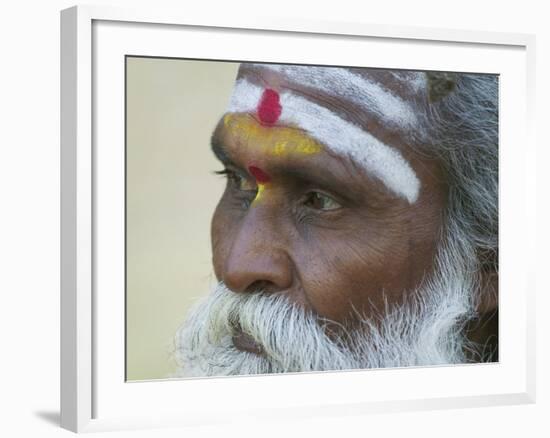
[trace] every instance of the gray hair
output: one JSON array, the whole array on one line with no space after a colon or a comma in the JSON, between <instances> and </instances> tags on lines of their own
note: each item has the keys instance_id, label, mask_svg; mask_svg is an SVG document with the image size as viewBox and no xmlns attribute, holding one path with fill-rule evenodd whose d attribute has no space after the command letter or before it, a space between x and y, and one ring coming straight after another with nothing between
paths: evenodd
<instances>
[{"instance_id":1,"label":"gray hair","mask_svg":"<svg viewBox=\"0 0 550 438\"><path fill-rule=\"evenodd\" d=\"M478 268L484 271L498 272L498 79L497 75L472 74L426 73L428 80L428 90L426 102L426 118L424 122L428 135L430 148L440 160L446 173L449 187L446 214L447 222L452 221L454 226L473 249L478 263Z\"/></svg>"}]
</instances>

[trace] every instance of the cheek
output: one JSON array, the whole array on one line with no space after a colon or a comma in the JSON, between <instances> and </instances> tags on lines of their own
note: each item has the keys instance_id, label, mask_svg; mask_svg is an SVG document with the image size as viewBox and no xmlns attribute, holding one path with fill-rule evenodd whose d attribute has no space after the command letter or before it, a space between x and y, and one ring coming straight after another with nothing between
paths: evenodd
<instances>
[{"instance_id":1,"label":"cheek","mask_svg":"<svg viewBox=\"0 0 550 438\"><path fill-rule=\"evenodd\" d=\"M348 318L354 306L359 309L364 308L370 297L376 294L382 280L377 272L371 268L372 264L364 254L341 242L318 242L315 248L310 248L296 264L302 267L300 271L301 285L309 305L320 315L336 321L341 322Z\"/></svg>"},{"instance_id":2,"label":"cheek","mask_svg":"<svg viewBox=\"0 0 550 438\"><path fill-rule=\"evenodd\" d=\"M423 270L416 272L411 262L414 258L414 250L407 240L396 234L385 237L377 233L363 233L361 239L357 238L358 233L354 232L352 236L345 236L315 239L306 246L307 250L302 253L297 265L302 267L300 274L303 291L310 306L320 315L341 322L349 318L354 308L368 317L376 313L384 313L384 295L391 305L402 300L404 290L412 289L414 284L422 279Z\"/></svg>"}]
</instances>

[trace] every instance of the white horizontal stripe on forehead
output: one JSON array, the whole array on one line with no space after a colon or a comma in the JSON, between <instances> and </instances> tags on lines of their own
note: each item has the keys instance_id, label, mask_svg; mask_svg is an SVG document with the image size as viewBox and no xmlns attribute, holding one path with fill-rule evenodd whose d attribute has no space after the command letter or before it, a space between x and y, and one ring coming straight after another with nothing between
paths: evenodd
<instances>
[{"instance_id":1,"label":"white horizontal stripe on forehead","mask_svg":"<svg viewBox=\"0 0 550 438\"><path fill-rule=\"evenodd\" d=\"M314 88L332 96L338 97L353 103L366 110L375 113L381 120L395 128L402 130L416 128L420 128L413 107L381 84L358 75L344 68L334 67L300 66L295 66L272 64L250 64L255 69L262 69L275 71L291 82Z\"/></svg>"},{"instance_id":2,"label":"white horizontal stripe on forehead","mask_svg":"<svg viewBox=\"0 0 550 438\"><path fill-rule=\"evenodd\" d=\"M426 76L423 72L415 71L397 71L389 70L390 75L402 83L407 85L413 92L417 93L428 88L428 85Z\"/></svg>"},{"instance_id":3,"label":"white horizontal stripe on forehead","mask_svg":"<svg viewBox=\"0 0 550 438\"><path fill-rule=\"evenodd\" d=\"M415 172L399 151L385 144L356 125L343 119L328 109L299 96L284 90L280 95L280 103L282 107L282 112L279 120L282 124L295 125L307 132L310 136L323 144L329 149L343 156L347 156L363 167L370 174L384 183L389 190L413 203L417 200L420 190L420 182ZM263 92L262 88L252 84L244 79L239 79L235 85L227 112L240 113L255 113Z\"/></svg>"}]
</instances>

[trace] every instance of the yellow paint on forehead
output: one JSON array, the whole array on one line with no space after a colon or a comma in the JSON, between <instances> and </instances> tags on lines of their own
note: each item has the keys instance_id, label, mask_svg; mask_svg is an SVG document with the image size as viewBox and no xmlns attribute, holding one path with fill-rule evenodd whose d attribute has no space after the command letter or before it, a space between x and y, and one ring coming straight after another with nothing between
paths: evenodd
<instances>
[{"instance_id":1,"label":"yellow paint on forehead","mask_svg":"<svg viewBox=\"0 0 550 438\"><path fill-rule=\"evenodd\" d=\"M251 147L258 148L268 155L279 157L297 155L305 156L317 154L325 148L318 142L299 129L293 127L283 126L266 126L262 125L249 114L228 113L223 118L224 127L234 136L246 140ZM273 183L257 183L257 193L251 205L252 206L265 199L266 195L269 192L268 187Z\"/></svg>"},{"instance_id":2,"label":"yellow paint on forehead","mask_svg":"<svg viewBox=\"0 0 550 438\"><path fill-rule=\"evenodd\" d=\"M320 152L324 149L322 145L302 131L296 128L283 126L263 126L251 116L247 114L237 114L229 113L224 116L223 121L225 127L234 135L245 138L256 147L260 148L268 154L274 156L284 156L296 154L301 155L312 155Z\"/></svg>"},{"instance_id":3,"label":"yellow paint on forehead","mask_svg":"<svg viewBox=\"0 0 550 438\"><path fill-rule=\"evenodd\" d=\"M263 183L258 183L256 196L255 197L251 205L253 205L260 201L263 197L265 195L265 191L266 187L267 184Z\"/></svg>"}]
</instances>

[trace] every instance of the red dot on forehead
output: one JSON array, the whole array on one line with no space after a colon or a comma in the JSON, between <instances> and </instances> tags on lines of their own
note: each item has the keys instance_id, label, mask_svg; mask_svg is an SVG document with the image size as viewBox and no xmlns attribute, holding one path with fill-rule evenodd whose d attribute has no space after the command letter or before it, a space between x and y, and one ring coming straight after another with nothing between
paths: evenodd
<instances>
[{"instance_id":1,"label":"red dot on forehead","mask_svg":"<svg viewBox=\"0 0 550 438\"><path fill-rule=\"evenodd\" d=\"M273 124L277 121L281 114L282 110L280 103L280 97L277 91L270 89L265 89L260 99L257 109L257 113L261 123L269 125Z\"/></svg>"},{"instance_id":2,"label":"red dot on forehead","mask_svg":"<svg viewBox=\"0 0 550 438\"><path fill-rule=\"evenodd\" d=\"M271 179L269 175L264 171L258 167L256 166L249 166L248 169L251 175L256 179L257 183L268 183Z\"/></svg>"}]
</instances>

